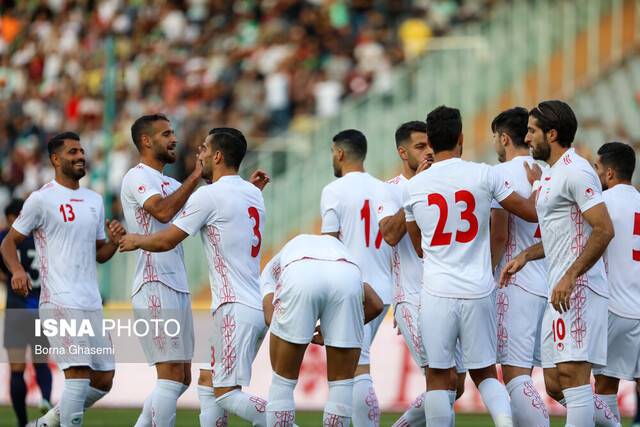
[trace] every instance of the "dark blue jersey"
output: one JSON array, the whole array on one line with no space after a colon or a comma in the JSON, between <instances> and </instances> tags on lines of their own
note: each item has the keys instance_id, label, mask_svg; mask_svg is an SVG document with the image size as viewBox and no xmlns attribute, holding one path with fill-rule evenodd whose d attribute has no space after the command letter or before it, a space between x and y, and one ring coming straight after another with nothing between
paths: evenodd
<instances>
[{"instance_id":1,"label":"dark blue jersey","mask_svg":"<svg viewBox=\"0 0 640 427\"><path fill-rule=\"evenodd\" d=\"M7 283L7 301L6 308L37 308L39 302L40 290L38 265L39 261L32 236L28 236L18 247L18 252L19 258L24 269L30 277L33 288L25 298L13 292L11 285L11 275L1 256L0 258L0 269L8 276ZM9 230L2 230L0 233L0 243L4 238Z\"/></svg>"}]
</instances>

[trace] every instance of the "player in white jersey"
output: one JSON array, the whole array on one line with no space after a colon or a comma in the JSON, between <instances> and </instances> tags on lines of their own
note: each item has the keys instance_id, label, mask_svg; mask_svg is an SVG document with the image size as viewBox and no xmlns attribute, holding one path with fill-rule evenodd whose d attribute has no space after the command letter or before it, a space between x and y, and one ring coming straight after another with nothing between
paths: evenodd
<instances>
[{"instance_id":1,"label":"player in white jersey","mask_svg":"<svg viewBox=\"0 0 640 427\"><path fill-rule=\"evenodd\" d=\"M596 397L607 403L611 411L613 422L619 422L620 416L617 401L617 394L620 379L635 381L640 389L640 194L631 184L636 162L635 150L629 145L619 142L605 143L598 151L595 168L604 189L603 196L613 223L615 234L603 256L609 284L608 345L606 366L594 369Z\"/></svg>"},{"instance_id":2,"label":"player in white jersey","mask_svg":"<svg viewBox=\"0 0 640 427\"><path fill-rule=\"evenodd\" d=\"M489 226L491 201L495 199L506 209L534 222L537 218L532 200L525 199L513 192L507 181L490 166L461 160L463 139L461 118L458 109L440 106L427 115L428 141L434 152L435 161L431 167L412 178L406 185L403 198L408 232L416 250L423 259L423 276L420 312L420 326L429 364L425 411L428 425L450 426L453 409L448 394L450 370L455 364L455 344L460 340L463 367L467 368L497 426L512 426L512 417L507 390L497 379L496 362L496 331L495 284L491 272Z\"/></svg>"},{"instance_id":3,"label":"player in white jersey","mask_svg":"<svg viewBox=\"0 0 640 427\"><path fill-rule=\"evenodd\" d=\"M607 311L608 289L602 255L614 233L612 224L601 194L601 185L591 165L570 148L578 125L572 109L564 102L555 100L543 102L529 112L527 142L535 159L546 161L551 167L542 174L536 202L542 241L521 252L503 268L500 281L504 284L528 262L545 257L548 265L549 302L543 318L541 355L548 394L567 406L567 426L594 426L594 419L607 407L605 403L596 408L590 382L592 364L605 365L607 356Z\"/></svg>"},{"instance_id":4,"label":"player in white jersey","mask_svg":"<svg viewBox=\"0 0 640 427\"><path fill-rule=\"evenodd\" d=\"M533 366L540 366L540 338L542 319L547 303L548 291L545 260L539 260L529 264L516 275L512 276L507 286L498 290L496 297L497 323L497 361L502 367L503 380L510 395L512 412L515 424L521 427L538 427L549 426L549 414L543 400L534 385L531 376ZM508 180L515 192L526 198L531 197L532 187L525 168L535 163L524 140L527 133L528 111L520 106L505 111L496 116L491 125L495 149L501 163L494 168ZM528 222L502 209L499 203L493 200L491 215L491 244L492 266L497 281L502 267L521 251L540 241L537 224Z\"/></svg>"},{"instance_id":5,"label":"player in white jersey","mask_svg":"<svg viewBox=\"0 0 640 427\"><path fill-rule=\"evenodd\" d=\"M107 222L109 242L106 241L104 205L100 195L79 185L79 181L86 173L85 155L78 135L71 131L54 136L48 143L48 152L55 171L55 179L31 194L2 244L1 250L5 263L13 275L12 287L18 294L26 294L32 285L18 258L16 248L27 236L33 233L40 265L41 294L39 303L40 320L90 321L94 334L71 336L60 334L48 338L54 358L64 372L65 382L59 405L33 424L40 426L82 426L84 410L108 393L111 388L115 365L110 335L102 333L102 301L99 291L96 262L103 263L109 260L117 249L117 243L124 230L117 221ZM88 354L96 349L102 349L104 355Z\"/></svg>"},{"instance_id":6,"label":"player in white jersey","mask_svg":"<svg viewBox=\"0 0 640 427\"><path fill-rule=\"evenodd\" d=\"M392 248L392 258L394 319L416 364L426 373L428 363L419 326L419 311L423 269L422 260L418 257L409 237L406 233L406 223L402 200L403 190L409 179L429 167L433 161L433 151L428 147L425 121L411 121L401 125L395 132L396 147L402 163L402 173L387 182L387 192L377 210L377 216L383 238ZM393 425L397 427L424 425L425 421L424 402L424 392L413 401L408 410ZM459 351L457 353L456 365L461 373L456 374L456 369L451 369L452 378L448 392L452 402L464 392L464 382L467 372L462 368Z\"/></svg>"},{"instance_id":7,"label":"player in white jersey","mask_svg":"<svg viewBox=\"0 0 640 427\"><path fill-rule=\"evenodd\" d=\"M294 427L295 407L293 396L305 350L310 342L317 342L314 336L316 322L320 321L319 332L326 347L329 394L323 417L323 426L350 425L353 379L364 335L364 324L378 316L384 308L382 301L367 284L363 284L360 270L343 243L334 237L303 234L292 239L271 260L264 269L260 279L265 320L271 327L270 354L273 371L267 407L267 423L269 427Z\"/></svg>"},{"instance_id":8,"label":"player in white jersey","mask_svg":"<svg viewBox=\"0 0 640 427\"><path fill-rule=\"evenodd\" d=\"M200 232L209 264L209 273L212 296L213 328L212 347L213 359L211 365L213 373L213 386L217 404L228 412L235 414L257 426L266 425L264 400L241 391L241 386L248 386L251 378L251 366L266 332L259 286L260 253L265 216L264 202L260 189L239 177L238 170L247 148L246 140L240 131L232 128L213 128L200 148L199 160L202 164L202 176L213 183L199 189L190 196L183 210L170 226L151 235L127 234L120 241L121 250L143 249L152 252L164 252L175 247L188 236Z\"/></svg>"},{"instance_id":9,"label":"player in white jersey","mask_svg":"<svg viewBox=\"0 0 640 427\"><path fill-rule=\"evenodd\" d=\"M160 335L146 334L140 340L148 362L156 367L157 379L155 387L145 401L142 412L137 420L136 427L152 426L170 426L175 424L176 402L191 382L191 362L194 344L192 314L182 244L169 251L160 253L138 251L131 294L135 319L158 319L163 320L174 319L180 323L181 333L174 337L168 337L161 331ZM140 162L123 177L121 192L121 203L129 233L151 234L165 228L181 209L189 196L195 189L201 178L201 168L198 161L191 174L182 185L174 179L163 174L164 166L175 162L177 141L174 131L168 118L160 113L139 117L131 127L132 139L140 154Z\"/></svg>"},{"instance_id":10,"label":"player in white jersey","mask_svg":"<svg viewBox=\"0 0 640 427\"><path fill-rule=\"evenodd\" d=\"M391 279L391 249L383 240L377 223L375 210L386 190L384 183L365 172L364 165L367 148L367 142L365 136L357 130L346 130L334 135L332 147L334 175L338 178L323 188L321 199L322 232L339 238L352 254L363 275L364 282L369 283L387 307L392 302ZM377 398L370 373L370 350L372 342L387 310L385 309L381 315L365 326L365 334L353 388L353 411L352 422L357 427L379 425L380 411Z\"/></svg>"}]
</instances>

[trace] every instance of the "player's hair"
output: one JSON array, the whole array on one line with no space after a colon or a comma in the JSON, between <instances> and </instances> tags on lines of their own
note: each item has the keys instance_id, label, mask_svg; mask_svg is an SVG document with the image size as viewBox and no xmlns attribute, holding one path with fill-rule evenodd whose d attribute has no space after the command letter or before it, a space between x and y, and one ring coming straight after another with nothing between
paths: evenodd
<instances>
[{"instance_id":1,"label":"player's hair","mask_svg":"<svg viewBox=\"0 0 640 427\"><path fill-rule=\"evenodd\" d=\"M630 145L619 142L610 142L604 144L598 149L597 153L600 157L600 161L603 166L612 168L615 172L617 178L624 181L631 181L634 171L636 162L635 151Z\"/></svg>"},{"instance_id":2,"label":"player's hair","mask_svg":"<svg viewBox=\"0 0 640 427\"><path fill-rule=\"evenodd\" d=\"M22 199L16 198L11 200L7 206L5 207L4 212L5 217L12 215L17 217L20 213L23 207L24 202Z\"/></svg>"},{"instance_id":3,"label":"player's hair","mask_svg":"<svg viewBox=\"0 0 640 427\"><path fill-rule=\"evenodd\" d=\"M332 140L335 144L344 150L347 154L347 156L355 160L364 160L367 152L367 141L365 135L360 131L353 129L348 129L340 132L335 135Z\"/></svg>"},{"instance_id":4,"label":"player's hair","mask_svg":"<svg viewBox=\"0 0 640 427\"><path fill-rule=\"evenodd\" d=\"M244 136L240 130L234 128L224 127L220 127L218 128L214 128L209 131L209 135L211 135L211 147L213 151L220 150L224 157L224 162L226 166L231 167L238 170L247 150L247 142Z\"/></svg>"},{"instance_id":5,"label":"player's hair","mask_svg":"<svg viewBox=\"0 0 640 427\"><path fill-rule=\"evenodd\" d=\"M59 133L53 137L48 141L47 147L49 156L51 156L55 153L57 153L60 148L64 145L65 140L73 140L80 141L80 137L77 133L68 131L68 132Z\"/></svg>"},{"instance_id":6,"label":"player's hair","mask_svg":"<svg viewBox=\"0 0 640 427\"><path fill-rule=\"evenodd\" d=\"M422 121L411 121L404 123L396 130L395 135L396 146L398 147L401 145L410 141L411 134L415 132L425 133L427 132L426 123Z\"/></svg>"},{"instance_id":7,"label":"player's hair","mask_svg":"<svg viewBox=\"0 0 640 427\"><path fill-rule=\"evenodd\" d=\"M147 134L151 133L153 124L158 121L162 121L171 122L164 114L157 113L157 114L144 115L137 119L135 121L131 127L131 133L132 139L137 149L140 150L140 145L141 139L143 134Z\"/></svg>"},{"instance_id":8,"label":"player's hair","mask_svg":"<svg viewBox=\"0 0 640 427\"><path fill-rule=\"evenodd\" d=\"M426 122L426 129L430 143L435 153L451 150L457 145L460 136L462 132L462 121L459 109L449 107L442 105L433 110L427 115Z\"/></svg>"},{"instance_id":9,"label":"player's hair","mask_svg":"<svg viewBox=\"0 0 640 427\"><path fill-rule=\"evenodd\" d=\"M538 126L546 133L552 129L557 131L559 146L567 148L571 146L577 130L578 122L574 112L568 104L559 100L550 100L539 103L538 106L530 110L529 115L536 118Z\"/></svg>"},{"instance_id":10,"label":"player's hair","mask_svg":"<svg viewBox=\"0 0 640 427\"><path fill-rule=\"evenodd\" d=\"M525 137L528 131L527 129L529 113L524 107L515 107L504 111L497 115L493 120L491 124L491 130L495 133L506 133L511 139L517 148L528 148L528 146L525 142Z\"/></svg>"}]
</instances>

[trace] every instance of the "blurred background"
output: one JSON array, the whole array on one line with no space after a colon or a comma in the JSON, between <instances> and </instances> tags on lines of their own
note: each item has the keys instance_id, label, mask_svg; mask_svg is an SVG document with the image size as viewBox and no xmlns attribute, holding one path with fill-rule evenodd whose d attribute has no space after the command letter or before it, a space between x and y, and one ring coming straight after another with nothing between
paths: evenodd
<instances>
[{"instance_id":1,"label":"blurred background","mask_svg":"<svg viewBox=\"0 0 640 427\"><path fill-rule=\"evenodd\" d=\"M78 131L89 160L89 173L82 184L103 194L109 216L122 219L119 197L121 178L138 160L130 135L130 125L140 115L161 112L170 117L179 139L179 159L164 172L180 180L192 170L196 149L212 126L235 126L246 134L250 147L241 172L246 176L258 167L268 171L273 180L264 192L268 215L263 242L263 262L294 233L318 230L320 190L332 179L330 143L335 132L347 128L361 129L369 140L367 171L383 179L393 177L400 167L392 134L403 121L424 120L428 111L443 103L460 108L463 115L466 159L497 163L491 142L490 121L500 111L518 104L530 108L543 99L566 99L578 115L579 129L575 144L580 153L590 158L602 143L617 140L639 147L640 141L640 0L243 0L102 0L4 0L0 7L0 209L13 197L26 197L54 176L46 152L46 140L62 130ZM127 306L134 258L119 254L101 269L101 290L110 307ZM185 241L187 269L196 305L207 306L209 297L206 264L199 239Z\"/></svg>"}]
</instances>

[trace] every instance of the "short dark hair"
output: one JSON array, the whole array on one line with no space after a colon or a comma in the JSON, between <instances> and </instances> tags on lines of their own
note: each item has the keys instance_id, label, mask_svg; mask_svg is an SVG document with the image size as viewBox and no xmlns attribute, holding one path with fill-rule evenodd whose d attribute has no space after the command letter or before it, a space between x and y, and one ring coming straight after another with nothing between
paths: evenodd
<instances>
[{"instance_id":1,"label":"short dark hair","mask_svg":"<svg viewBox=\"0 0 640 427\"><path fill-rule=\"evenodd\" d=\"M17 199L12 199L6 207L5 206L4 213L5 217L12 215L17 217L20 213L23 207L24 203L25 202L21 199L15 198Z\"/></svg>"},{"instance_id":2,"label":"short dark hair","mask_svg":"<svg viewBox=\"0 0 640 427\"><path fill-rule=\"evenodd\" d=\"M411 134L415 132L426 133L427 131L426 123L422 121L411 121L404 123L396 130L395 135L396 146L398 147L402 144L410 140Z\"/></svg>"},{"instance_id":3,"label":"short dark hair","mask_svg":"<svg viewBox=\"0 0 640 427\"><path fill-rule=\"evenodd\" d=\"M604 144L598 149L597 153L600 157L600 162L603 166L612 168L615 172L618 179L626 181L631 181L634 171L636 162L635 151L630 145L619 142L610 142Z\"/></svg>"},{"instance_id":4,"label":"short dark hair","mask_svg":"<svg viewBox=\"0 0 640 427\"><path fill-rule=\"evenodd\" d=\"M435 152L452 150L456 145L462 132L462 121L459 109L449 107L442 105L433 110L427 115L426 122L426 128L430 144Z\"/></svg>"},{"instance_id":5,"label":"short dark hair","mask_svg":"<svg viewBox=\"0 0 640 427\"><path fill-rule=\"evenodd\" d=\"M48 142L47 147L49 156L51 156L55 153L57 153L60 148L64 145L65 140L73 140L80 141L80 137L77 133L68 131L66 132L60 133L51 138Z\"/></svg>"},{"instance_id":6,"label":"short dark hair","mask_svg":"<svg viewBox=\"0 0 640 427\"><path fill-rule=\"evenodd\" d=\"M367 141L365 135L360 131L353 129L348 129L340 132L335 135L332 140L334 143L349 152L355 159L364 160L367 152Z\"/></svg>"},{"instance_id":7,"label":"short dark hair","mask_svg":"<svg viewBox=\"0 0 640 427\"><path fill-rule=\"evenodd\" d=\"M568 104L559 100L550 100L539 103L538 106L530 110L529 115L536 118L538 126L546 133L552 129L556 129L558 136L558 142L560 146L567 148L571 146L577 130L578 122L574 112Z\"/></svg>"},{"instance_id":8,"label":"short dark hair","mask_svg":"<svg viewBox=\"0 0 640 427\"><path fill-rule=\"evenodd\" d=\"M224 157L224 162L226 166L238 169L247 151L247 142L244 136L240 130L234 128L224 127L210 129L209 133L212 137L211 142L212 149L221 151Z\"/></svg>"},{"instance_id":9,"label":"short dark hair","mask_svg":"<svg viewBox=\"0 0 640 427\"><path fill-rule=\"evenodd\" d=\"M144 115L136 120L133 124L131 128L131 133L132 139L137 149L140 150L140 145L141 139L143 134L149 134L152 130L151 128L154 122L161 121L171 122L164 114L157 113L157 114Z\"/></svg>"},{"instance_id":10,"label":"short dark hair","mask_svg":"<svg viewBox=\"0 0 640 427\"><path fill-rule=\"evenodd\" d=\"M529 114L526 108L520 107L515 107L504 111L497 115L493 120L491 124L491 130L495 133L506 133L511 139L516 147L523 148L528 148L528 144L525 143L525 137L528 131L528 120Z\"/></svg>"}]
</instances>

